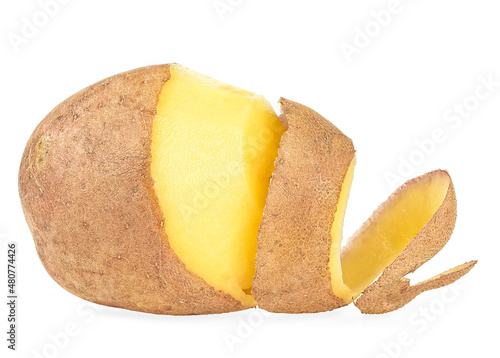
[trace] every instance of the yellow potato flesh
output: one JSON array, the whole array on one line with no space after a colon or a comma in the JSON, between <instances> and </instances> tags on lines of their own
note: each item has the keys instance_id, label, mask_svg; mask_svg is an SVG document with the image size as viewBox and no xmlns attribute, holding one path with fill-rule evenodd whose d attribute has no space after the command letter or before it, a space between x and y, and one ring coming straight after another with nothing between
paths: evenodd
<instances>
[{"instance_id":1,"label":"yellow potato flesh","mask_svg":"<svg viewBox=\"0 0 500 358\"><path fill-rule=\"evenodd\" d=\"M342 276L342 265L340 255L341 246L343 235L343 227L345 214L353 177L356 161L354 157L350 165L343 182L337 208L331 230L332 243L331 244L329 267L331 275L332 287L333 291L336 296L341 298L347 303L352 301L352 290L344 284Z\"/></svg>"},{"instance_id":2,"label":"yellow potato flesh","mask_svg":"<svg viewBox=\"0 0 500 358\"><path fill-rule=\"evenodd\" d=\"M366 228L355 236L344 249L340 250L342 238L342 225L346 207L348 195L352 180L352 174L354 165L353 161L344 181L336 215L332 228L332 247L330 259L330 268L333 292L339 297L343 298L346 303L350 303L392 263L418 233L431 219L443 202L450 184L449 177L445 175L430 176L404 188L401 194L384 208L376 220L371 222Z\"/></svg>"},{"instance_id":3,"label":"yellow potato flesh","mask_svg":"<svg viewBox=\"0 0 500 358\"><path fill-rule=\"evenodd\" d=\"M258 231L281 136L285 130L270 104L261 96L234 87L204 76L178 65L171 65L170 71L171 76L161 91L152 130L152 158L151 169L160 206L165 216L165 230L172 248L187 267L213 287L229 294L247 307L256 305L250 290L255 270L254 264Z\"/></svg>"}]
</instances>

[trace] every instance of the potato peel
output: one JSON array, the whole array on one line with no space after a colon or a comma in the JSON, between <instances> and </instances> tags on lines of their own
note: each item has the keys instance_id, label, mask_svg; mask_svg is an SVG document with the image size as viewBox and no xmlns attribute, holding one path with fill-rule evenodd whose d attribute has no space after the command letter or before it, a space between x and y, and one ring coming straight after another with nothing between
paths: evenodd
<instances>
[{"instance_id":1,"label":"potato peel","mask_svg":"<svg viewBox=\"0 0 500 358\"><path fill-rule=\"evenodd\" d=\"M475 265L476 261L466 263L412 287L404 276L415 270L441 250L452 234L456 219L456 199L453 184L447 171L438 170L409 181L392 194L350 239L341 254L329 246L342 238L332 238L330 230L337 214L341 188L355 153L351 140L316 112L298 103L281 99L283 123L288 123L288 128L283 136L258 237L255 275L252 290L260 308L273 312L294 313L316 312L335 309L346 305L356 299L355 304L363 313L384 313L400 308L424 291L448 285L466 274ZM328 269L328 262L344 256L354 245L363 246L366 242L365 231L380 219L381 214L416 185L423 187L424 195L438 195L436 211L425 209L431 219L422 223L416 236L406 236L408 241L380 270L381 275L376 275L360 288L344 284L342 276L348 274L344 267L332 266L333 271ZM430 186L427 180L440 180L448 183L441 193L428 192ZM364 246L361 259L380 260L377 253L367 252ZM360 250L351 250L351 265L345 265L352 268ZM391 240L377 244L391 246ZM418 205L413 209L420 210Z\"/></svg>"},{"instance_id":2,"label":"potato peel","mask_svg":"<svg viewBox=\"0 0 500 358\"><path fill-rule=\"evenodd\" d=\"M334 295L331 286L331 279L328 265L332 238L330 232L344 179L355 153L352 141L330 122L308 107L285 99L281 99L282 114L280 118L287 128L281 140L278 157L270 185L262 222L259 230L256 260L256 273L254 277L252 291L260 307L268 311L289 313L298 312L318 312L338 308L347 304L344 300Z\"/></svg>"},{"instance_id":3,"label":"potato peel","mask_svg":"<svg viewBox=\"0 0 500 358\"><path fill-rule=\"evenodd\" d=\"M410 280L404 276L414 271L434 256L445 246L452 234L456 220L457 204L454 187L447 171L437 170L411 180L403 185L384 202L355 234L353 239L368 226L375 222L382 212L389 206L392 201L396 200L406 191L421 181L433 176L444 175L449 178L449 184L445 199L430 221L424 226L395 260L383 272L378 279L365 289L360 297L355 301L355 305L364 313L383 313L395 310L405 305L422 292L444 286L452 283L470 271L477 261L472 261L456 267L423 282L410 286Z\"/></svg>"}]
</instances>

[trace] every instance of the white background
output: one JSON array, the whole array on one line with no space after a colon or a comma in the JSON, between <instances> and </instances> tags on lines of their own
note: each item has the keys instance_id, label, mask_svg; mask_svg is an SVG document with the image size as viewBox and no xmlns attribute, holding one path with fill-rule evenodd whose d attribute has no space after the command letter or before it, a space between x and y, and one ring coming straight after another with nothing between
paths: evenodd
<instances>
[{"instance_id":1,"label":"white background","mask_svg":"<svg viewBox=\"0 0 500 358\"><path fill-rule=\"evenodd\" d=\"M500 86L481 92L482 100L472 97L481 80L500 81L500 4L493 0L400 1L393 5L388 1L307 1L221 0L231 9L218 14L212 1L126 1L68 0L44 20L40 4L34 0L1 1L0 10L0 96L1 102L0 255L0 292L6 292L6 241L18 241L19 340L17 353L6 351L7 312L0 298L1 357L226 357L286 356L365 357L440 357L495 356L498 352L496 325L500 319L496 301L498 294L498 221L500 195L498 185ZM90 305L63 290L50 278L41 265L21 209L17 191L17 173L23 149L35 126L54 106L78 90L115 73L147 65L176 61L206 75L264 95L275 105L280 96L304 103L329 119L354 140L358 161L344 231L348 237L398 185L387 181L388 172L399 175L405 180L437 168L449 169L456 188L459 212L455 233L446 247L412 276L413 283L471 259L479 259L479 264L453 288L424 293L403 309L384 315L362 315L353 305L327 313L298 315L265 315L259 310L211 316L185 317L158 316ZM429 144L424 154L414 141L427 142L435 129L443 132L440 143ZM23 18L39 23L35 34L22 34ZM448 122L444 118L465 102L469 110ZM393 11L382 27L374 22L375 14ZM77 332L68 339L60 338L68 324ZM342 48L359 45L352 56L346 56ZM12 41L15 36L24 36L24 41L16 46ZM411 168L401 168L401 162L412 160ZM59 337L59 348L53 344L54 337ZM363 40L359 31L370 35ZM238 343L226 344L229 337Z\"/></svg>"}]
</instances>

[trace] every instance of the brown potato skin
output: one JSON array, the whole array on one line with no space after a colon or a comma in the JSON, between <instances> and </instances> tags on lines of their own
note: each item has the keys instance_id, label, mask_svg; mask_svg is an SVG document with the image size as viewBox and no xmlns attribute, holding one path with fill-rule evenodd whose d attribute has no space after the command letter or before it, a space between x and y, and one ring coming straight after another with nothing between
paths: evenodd
<instances>
[{"instance_id":1,"label":"brown potato skin","mask_svg":"<svg viewBox=\"0 0 500 358\"><path fill-rule=\"evenodd\" d=\"M25 216L32 233L40 259L50 276L66 290L86 300L105 305L150 313L179 315L219 313L245 309L242 305L229 295L215 289L187 269L170 247L163 226L163 215L157 201L150 172L152 124L159 95L163 84L169 77L169 65L159 65L142 68L117 75L97 83L77 93L56 107L38 126L29 140L22 159L19 175L19 191Z\"/></svg>"},{"instance_id":2,"label":"brown potato skin","mask_svg":"<svg viewBox=\"0 0 500 358\"><path fill-rule=\"evenodd\" d=\"M355 153L352 141L330 122L313 110L303 105L281 98L282 113L281 118L287 129L281 140L279 151L270 185L262 222L259 229L256 262L256 272L253 282L252 292L260 308L273 312L292 313L320 312L334 309L347 304L333 293L329 268L329 260L331 245L331 228L344 179Z\"/></svg>"}]
</instances>

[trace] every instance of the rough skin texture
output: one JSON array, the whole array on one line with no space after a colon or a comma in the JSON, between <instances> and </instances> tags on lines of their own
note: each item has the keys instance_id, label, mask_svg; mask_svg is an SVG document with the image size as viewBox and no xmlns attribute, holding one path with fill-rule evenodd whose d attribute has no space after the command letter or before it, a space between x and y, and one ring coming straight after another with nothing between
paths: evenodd
<instances>
[{"instance_id":1,"label":"rough skin texture","mask_svg":"<svg viewBox=\"0 0 500 358\"><path fill-rule=\"evenodd\" d=\"M150 172L150 147L152 123L159 94L163 84L169 77L168 64L142 68L114 76L82 90L59 105L44 119L31 136L23 156L19 176L19 191L26 219L33 235L39 257L50 276L68 291L86 300L105 305L139 311L173 315L219 313L244 309L240 303L225 293L217 291L200 278L189 271L170 248L163 226L163 216L156 199Z\"/></svg>"},{"instance_id":2,"label":"rough skin texture","mask_svg":"<svg viewBox=\"0 0 500 358\"><path fill-rule=\"evenodd\" d=\"M457 205L453 183L450 177L450 184L443 202L430 221L424 226L392 264L387 267L375 282L366 288L360 297L355 301L355 305L364 313L383 313L395 310L405 305L421 293L428 290L438 288L452 283L470 271L477 261L472 261L418 284L410 287L410 280L404 277L415 270L430 259L442 249L452 235L456 219ZM386 202L381 205L353 237L354 239L372 221L376 221L378 216L391 201L395 200L402 192L427 176L439 174L450 175L445 171L435 171L409 181L392 194Z\"/></svg>"},{"instance_id":3,"label":"rough skin texture","mask_svg":"<svg viewBox=\"0 0 500 358\"><path fill-rule=\"evenodd\" d=\"M281 140L279 151L270 185L262 222L259 229L256 262L256 272L253 282L252 292L260 307L271 312L295 313L316 312L331 310L345 305L344 301L333 294L329 266L329 258L331 246L331 236L330 232L344 179L355 153L352 141L332 124L316 112L305 106L285 99L281 99L282 112L281 119L287 129Z\"/></svg>"}]
</instances>

